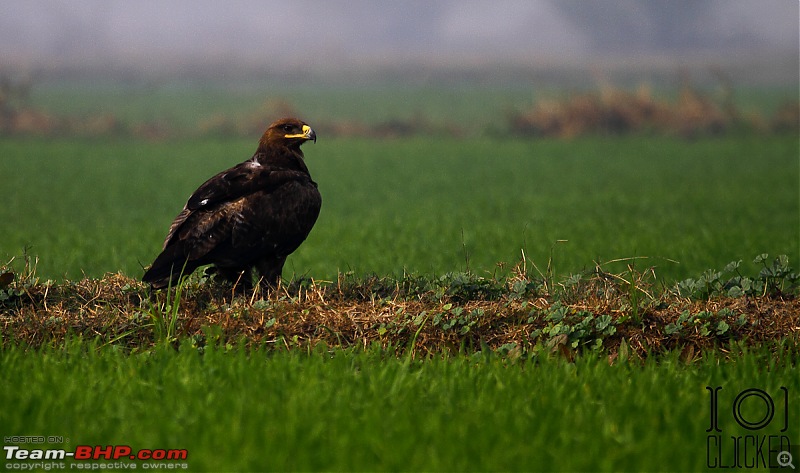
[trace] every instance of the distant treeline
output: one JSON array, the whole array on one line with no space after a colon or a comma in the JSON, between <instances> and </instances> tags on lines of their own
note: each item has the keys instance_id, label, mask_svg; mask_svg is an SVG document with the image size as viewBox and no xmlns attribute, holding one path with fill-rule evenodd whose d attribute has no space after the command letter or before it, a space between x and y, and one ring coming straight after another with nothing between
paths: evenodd
<instances>
[{"instance_id":1,"label":"distant treeline","mask_svg":"<svg viewBox=\"0 0 800 473\"><path fill-rule=\"evenodd\" d=\"M570 138L583 135L607 135L640 134L675 136L687 138L736 132L779 133L800 131L800 101L788 100L771 113L742 110L734 99L734 88L725 79L717 92L711 93L693 86L688 79L684 78L674 97L665 98L646 85L628 89L602 84L590 90L545 97L506 112L484 133L497 136ZM200 117L189 129L173 126L163 121L130 122L110 113L77 116L58 114L31 105L30 96L34 83L29 79L15 81L0 75L0 136L132 136L147 139L164 139L183 136L251 137L261 134L263 125L281 116L299 116L297 108L287 100L269 100L247 112L236 115L221 113ZM409 117L400 117L368 122L351 119L329 119L315 124L315 128L330 136L352 136L395 137L432 135L457 137L469 134L463 123L434 121L421 112Z\"/></svg>"}]
</instances>

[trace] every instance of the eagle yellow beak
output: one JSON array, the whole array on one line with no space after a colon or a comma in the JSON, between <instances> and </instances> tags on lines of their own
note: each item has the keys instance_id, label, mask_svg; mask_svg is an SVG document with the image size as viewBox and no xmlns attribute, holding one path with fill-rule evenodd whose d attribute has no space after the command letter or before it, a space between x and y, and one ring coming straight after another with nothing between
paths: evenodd
<instances>
[{"instance_id":1,"label":"eagle yellow beak","mask_svg":"<svg viewBox=\"0 0 800 473\"><path fill-rule=\"evenodd\" d=\"M289 134L285 135L285 138L302 138L306 140L312 140L316 143L316 134L311 127L307 125L303 125L302 129L302 133L298 134Z\"/></svg>"}]
</instances>

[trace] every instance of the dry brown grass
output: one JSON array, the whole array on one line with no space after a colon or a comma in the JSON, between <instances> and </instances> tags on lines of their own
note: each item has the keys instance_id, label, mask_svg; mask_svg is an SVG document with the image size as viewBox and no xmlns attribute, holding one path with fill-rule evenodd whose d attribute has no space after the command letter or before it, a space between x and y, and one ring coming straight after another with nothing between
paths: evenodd
<instances>
[{"instance_id":1,"label":"dry brown grass","mask_svg":"<svg viewBox=\"0 0 800 473\"><path fill-rule=\"evenodd\" d=\"M571 95L558 99L544 99L523 110L509 113L507 118L510 132L517 135L570 138L581 135L598 134L616 135L637 133L654 134L691 138L707 135L716 135L743 130L759 132L791 132L800 129L800 102L785 103L770 120L755 112L745 113L739 110L731 99L732 91L727 89L721 99L714 99L709 94L698 91L685 80L676 100L657 99L649 87L643 85L633 92L607 86L600 87L597 91Z\"/></svg>"},{"instance_id":2,"label":"dry brown grass","mask_svg":"<svg viewBox=\"0 0 800 473\"><path fill-rule=\"evenodd\" d=\"M641 358L679 349L688 361L711 349L724 353L732 347L786 344L800 348L800 299L785 297L722 297L703 300L684 299L668 291L656 296L641 276L635 280L598 274L586 278L573 291L551 290L519 273L505 281L471 279L472 286L422 285L419 280L401 281L378 279L354 281L342 276L336 283L294 282L265 294L234 295L231 289L195 279L185 283L178 308L174 337L165 342L188 340L201 346L206 343L241 343L285 349L308 348L324 343L331 347L380 347L419 356L490 349L517 355L546 351L571 358L580 351L595 350L607 354L611 363L620 356ZM157 343L153 314L167 302L167 292L153 293L140 282L118 273L99 279L88 279L60 284L15 282L3 277L6 289L17 288L12 297L0 302L2 343L35 347L61 344L70 337L82 337L141 351ZM596 321L607 315L614 329L597 330ZM630 295L631 287L645 297L634 305ZM581 325L584 320L585 333L558 333ZM682 319L680 331L669 329ZM719 331L721 321L728 329Z\"/></svg>"}]
</instances>

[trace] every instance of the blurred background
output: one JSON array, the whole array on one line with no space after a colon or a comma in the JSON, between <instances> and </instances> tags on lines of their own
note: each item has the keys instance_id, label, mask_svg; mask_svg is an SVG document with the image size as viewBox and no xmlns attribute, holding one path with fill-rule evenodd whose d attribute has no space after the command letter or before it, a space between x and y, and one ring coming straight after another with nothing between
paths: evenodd
<instances>
[{"instance_id":1,"label":"blurred background","mask_svg":"<svg viewBox=\"0 0 800 473\"><path fill-rule=\"evenodd\" d=\"M638 69L683 63L690 66L712 61L743 74L743 81L780 82L796 80L798 68L798 2L791 0L684 0L664 1L630 0L585 1L577 0L446 0L442 1L406 0L387 3L367 1L234 1L187 0L163 1L51 0L10 1L0 5L0 60L5 70L44 78L124 75L136 80L195 75L242 77L284 73L308 78L353 78L395 73L423 80L452 69L491 72L504 68L528 72L554 67L604 67Z\"/></svg>"},{"instance_id":2,"label":"blurred background","mask_svg":"<svg viewBox=\"0 0 800 473\"><path fill-rule=\"evenodd\" d=\"M597 1L563 0L437 1L409 0L386 3L366 1L177 1L36 0L3 2L0 11L0 105L4 111L0 130L13 132L102 134L108 132L132 132L152 137L190 131L252 136L269 117L290 113L301 114L321 125L326 133L357 133L368 123L382 122L383 132L401 134L435 124L441 129L466 133L504 128L525 132L547 128L540 117L506 118L498 128L496 114L505 115L553 92L616 87L628 89L647 87L639 96L649 99L650 88L674 90L688 86L712 88L721 102L731 98L733 88L781 88L782 96L759 97L759 112L773 112L787 97L795 99L798 85L798 2L791 0L676 0L672 1L618 0ZM446 91L474 87L491 92L470 106ZM183 105L188 87L207 87L188 111ZM93 122L79 125L57 117L65 115L92 115ZM337 98L320 101L320 86L339 87ZM380 103L387 92L395 97L409 96L407 100ZM373 108L352 106L359 102L373 103ZM159 97L158 103L136 99Z\"/></svg>"}]
</instances>

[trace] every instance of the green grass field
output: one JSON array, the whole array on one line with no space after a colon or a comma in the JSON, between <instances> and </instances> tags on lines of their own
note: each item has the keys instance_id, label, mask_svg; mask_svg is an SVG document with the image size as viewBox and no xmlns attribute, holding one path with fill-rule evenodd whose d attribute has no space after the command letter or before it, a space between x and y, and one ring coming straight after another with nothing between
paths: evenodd
<instances>
[{"instance_id":1,"label":"green grass field","mask_svg":"<svg viewBox=\"0 0 800 473\"><path fill-rule=\"evenodd\" d=\"M323 193L323 213L307 241L286 265L285 276L295 274L330 280L346 270L361 274L441 273L467 269L483 274L495 272L497 263L515 263L522 252L543 268L551 255L557 272L566 274L617 258L648 256L643 266L654 265L665 280L688 277L742 258L746 264L758 253L787 254L796 268L800 230L799 178L796 136L748 136L686 141L655 137L583 138L570 141L473 138L463 139L426 137L398 140L320 138L316 145L306 145L307 162ZM0 220L5 223L0 252L6 260L24 251L39 257L39 275L50 279L73 278L122 271L135 277L156 256L169 224L192 191L209 176L250 156L255 145L249 140L210 140L149 143L130 139L108 140L71 139L39 140L6 138L0 142L0 177L5 195Z\"/></svg>"},{"instance_id":2,"label":"green grass field","mask_svg":"<svg viewBox=\"0 0 800 473\"><path fill-rule=\"evenodd\" d=\"M135 449L187 449L189 471L535 471L698 471L733 458L733 445L724 444L723 450L708 447L710 399L706 386L720 386L719 426L725 436L755 434L735 424L729 409L734 396L745 389L760 388L775 399L775 419L757 435L798 435L793 410L789 432L781 432L785 410L782 386L789 388L788 406L800 403L800 379L786 356L752 352L722 363L712 357L687 366L675 356L641 365L609 364L589 355L572 363L556 360L518 361L483 355L410 361L382 355L382 351L329 352L324 349L247 353L241 349L207 349L202 356L187 345L178 352L169 349L134 355L90 347L84 341L61 350L46 350L35 356L18 349L4 350L0 365L4 386L24 386L24 389L0 389L1 410L0 419L4 434L36 434L62 436L70 440L52 447L70 449L78 445L127 445ZM752 400L742 404L742 418L759 419L764 405Z\"/></svg>"}]
</instances>

